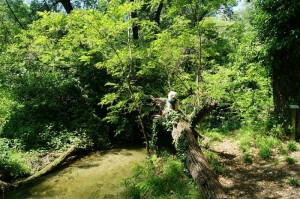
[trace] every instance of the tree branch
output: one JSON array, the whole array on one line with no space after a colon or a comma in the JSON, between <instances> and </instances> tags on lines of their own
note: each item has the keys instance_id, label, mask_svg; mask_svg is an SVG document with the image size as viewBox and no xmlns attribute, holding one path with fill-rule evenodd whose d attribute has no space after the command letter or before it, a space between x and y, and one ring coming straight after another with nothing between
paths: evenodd
<instances>
[{"instance_id":1,"label":"tree branch","mask_svg":"<svg viewBox=\"0 0 300 199\"><path fill-rule=\"evenodd\" d=\"M7 5L9 9L13 15L15 20L19 26L23 29L25 29L25 28L19 20L11 7L8 1L6 0L5 0Z\"/></svg>"},{"instance_id":2,"label":"tree branch","mask_svg":"<svg viewBox=\"0 0 300 199\"><path fill-rule=\"evenodd\" d=\"M207 100L205 106L197 110L196 110L191 119L191 122L190 122L192 130L205 116L205 115L209 113L217 107L217 103L213 100Z\"/></svg>"}]
</instances>

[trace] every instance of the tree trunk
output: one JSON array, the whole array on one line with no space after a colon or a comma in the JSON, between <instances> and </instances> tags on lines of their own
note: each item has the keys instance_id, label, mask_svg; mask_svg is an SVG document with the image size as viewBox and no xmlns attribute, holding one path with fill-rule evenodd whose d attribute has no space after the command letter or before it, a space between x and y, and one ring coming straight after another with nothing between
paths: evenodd
<instances>
[{"instance_id":1,"label":"tree trunk","mask_svg":"<svg viewBox=\"0 0 300 199\"><path fill-rule=\"evenodd\" d=\"M162 1L161 1L157 9L155 16L155 21L158 25L159 27L160 23L160 18L163 7L163 5L164 5Z\"/></svg>"},{"instance_id":2,"label":"tree trunk","mask_svg":"<svg viewBox=\"0 0 300 199\"><path fill-rule=\"evenodd\" d=\"M136 40L140 39L139 38L139 32L138 23L135 21L132 26L133 39ZM131 11L131 18L133 19L137 19L138 15L137 17L137 11L133 11L132 13ZM130 2L134 3L134 0L130 0Z\"/></svg>"},{"instance_id":3,"label":"tree trunk","mask_svg":"<svg viewBox=\"0 0 300 199\"><path fill-rule=\"evenodd\" d=\"M199 190L206 197L204 198L212 199L227 198L221 185L218 180L218 176L213 172L206 159L204 155L195 138L195 134L198 134L194 130L190 128L188 123L184 121L181 121L173 128L172 135L175 145L179 145L179 142L182 142L182 139L187 142L187 146L185 148L185 153L184 157L186 165L191 175Z\"/></svg>"},{"instance_id":4,"label":"tree trunk","mask_svg":"<svg viewBox=\"0 0 300 199\"><path fill-rule=\"evenodd\" d=\"M69 15L70 13L73 9L73 7L70 0L59 0L61 1L57 1L60 2L62 4L65 10Z\"/></svg>"},{"instance_id":5,"label":"tree trunk","mask_svg":"<svg viewBox=\"0 0 300 199\"><path fill-rule=\"evenodd\" d=\"M213 171L209 165L197 141L196 137L199 135L194 128L206 115L217 107L217 105L215 101L211 99L207 99L204 107L201 108L196 111L189 122L182 120L178 121L173 127L170 140L165 139L158 141L163 138L158 134L167 135L171 132L165 130L163 126L159 126L161 123L156 123L155 127L159 130L154 129L154 132L156 132L156 139L153 140L154 144L158 144L157 148L162 147L166 147L167 142L175 144L176 153L179 158L184 161L197 187L202 194L208 199L216 199L227 198L227 197L219 181L218 182L218 177ZM151 106L157 106L163 108L163 103L167 100L164 98L151 98ZM160 143L163 143L163 145L159 146ZM172 147L168 149L172 151ZM155 121L159 122L159 120Z\"/></svg>"}]
</instances>

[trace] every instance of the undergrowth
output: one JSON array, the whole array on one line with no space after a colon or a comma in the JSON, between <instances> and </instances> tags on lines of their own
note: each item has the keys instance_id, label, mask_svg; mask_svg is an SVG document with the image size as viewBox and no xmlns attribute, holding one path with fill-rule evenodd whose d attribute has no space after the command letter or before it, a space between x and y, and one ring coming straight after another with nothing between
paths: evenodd
<instances>
[{"instance_id":1,"label":"undergrowth","mask_svg":"<svg viewBox=\"0 0 300 199\"><path fill-rule=\"evenodd\" d=\"M288 164L295 164L295 159L288 157L289 153L293 152L298 150L298 144L294 141L290 141L286 142L279 137L275 135L271 134L266 134L263 132L257 132L250 128L245 127L238 130L231 132L219 132L214 129L210 131L206 130L204 133L206 137L206 145L208 146L215 142L220 142L224 139L230 139L233 137L235 142L239 143L239 150L243 153L242 158L242 162L248 164L252 164L257 156L258 157L263 160L271 160L275 159L279 155L285 156L285 162Z\"/></svg>"},{"instance_id":2,"label":"undergrowth","mask_svg":"<svg viewBox=\"0 0 300 199\"><path fill-rule=\"evenodd\" d=\"M288 184L295 187L300 187L300 184L298 179L294 177L289 177L287 180Z\"/></svg>"},{"instance_id":3,"label":"undergrowth","mask_svg":"<svg viewBox=\"0 0 300 199\"><path fill-rule=\"evenodd\" d=\"M149 198L162 199L166 198L179 199L202 198L191 178L187 176L187 172L185 172L184 166L181 161L176 158L172 156L166 156L158 158L155 154L151 159L148 159L143 166L137 164L134 168L134 174L131 178L125 179L122 183L125 189L126 198L135 199Z\"/></svg>"},{"instance_id":4,"label":"undergrowth","mask_svg":"<svg viewBox=\"0 0 300 199\"><path fill-rule=\"evenodd\" d=\"M203 150L204 156L205 154L206 159L211 167L215 173L220 175L221 174L224 172L224 167L220 162L220 158L218 154L208 150Z\"/></svg>"},{"instance_id":5,"label":"undergrowth","mask_svg":"<svg viewBox=\"0 0 300 199\"><path fill-rule=\"evenodd\" d=\"M5 139L0 138L0 180L9 181L10 181L19 177L25 176L30 174L30 167L27 165L26 160L26 154L21 152L18 148L17 146L19 145L16 140L13 144L11 140Z\"/></svg>"}]
</instances>

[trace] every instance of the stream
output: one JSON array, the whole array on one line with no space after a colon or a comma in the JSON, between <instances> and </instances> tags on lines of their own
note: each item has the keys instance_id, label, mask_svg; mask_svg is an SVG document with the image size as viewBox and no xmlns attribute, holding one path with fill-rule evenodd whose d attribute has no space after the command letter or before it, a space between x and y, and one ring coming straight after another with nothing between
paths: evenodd
<instances>
[{"instance_id":1,"label":"stream","mask_svg":"<svg viewBox=\"0 0 300 199\"><path fill-rule=\"evenodd\" d=\"M123 179L132 176L132 168L134 164L139 163L146 159L146 149L111 149L111 150L95 152L77 160L67 167L44 176L33 184L26 185L4 195L4 199L84 199L116 199L127 198L124 194L124 189L120 184Z\"/></svg>"}]
</instances>

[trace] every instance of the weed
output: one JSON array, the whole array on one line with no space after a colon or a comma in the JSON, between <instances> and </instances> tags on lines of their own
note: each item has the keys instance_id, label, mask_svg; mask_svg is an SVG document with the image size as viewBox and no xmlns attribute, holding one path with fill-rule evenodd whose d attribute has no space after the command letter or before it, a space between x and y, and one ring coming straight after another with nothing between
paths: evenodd
<instances>
[{"instance_id":1,"label":"weed","mask_svg":"<svg viewBox=\"0 0 300 199\"><path fill-rule=\"evenodd\" d=\"M203 152L208 162L212 168L215 173L218 174L222 174L224 170L223 166L222 165L219 161L219 156L215 153L208 150L204 150Z\"/></svg>"},{"instance_id":2,"label":"weed","mask_svg":"<svg viewBox=\"0 0 300 199\"><path fill-rule=\"evenodd\" d=\"M300 185L299 180L297 178L293 177L289 177L288 180L288 184L292 185L290 186L299 187Z\"/></svg>"},{"instance_id":3,"label":"weed","mask_svg":"<svg viewBox=\"0 0 300 199\"><path fill-rule=\"evenodd\" d=\"M240 142L240 147L239 147L242 152L245 153L249 152L250 148L249 141L246 141L244 140Z\"/></svg>"},{"instance_id":4,"label":"weed","mask_svg":"<svg viewBox=\"0 0 300 199\"><path fill-rule=\"evenodd\" d=\"M208 137L208 143L219 142L223 140L224 139L224 135L218 132L209 132L204 134Z\"/></svg>"},{"instance_id":5,"label":"weed","mask_svg":"<svg viewBox=\"0 0 300 199\"><path fill-rule=\"evenodd\" d=\"M30 173L30 169L26 162L25 154L10 147L11 144L9 140L3 139L0 138L0 175L1 177L1 173L5 174L10 178L15 178L24 176L29 174Z\"/></svg>"},{"instance_id":6,"label":"weed","mask_svg":"<svg viewBox=\"0 0 300 199\"><path fill-rule=\"evenodd\" d=\"M287 156L286 155L285 160L286 162L291 165L291 164L295 164L296 160L294 158Z\"/></svg>"},{"instance_id":7,"label":"weed","mask_svg":"<svg viewBox=\"0 0 300 199\"><path fill-rule=\"evenodd\" d=\"M282 155L288 155L288 151L283 147L281 146L279 149L279 153Z\"/></svg>"},{"instance_id":8,"label":"weed","mask_svg":"<svg viewBox=\"0 0 300 199\"><path fill-rule=\"evenodd\" d=\"M248 153L250 150L250 148L254 139L255 136L253 132L248 130L249 129L241 129L243 130L239 131L236 138L239 140L240 140L240 147L239 145L240 150L244 153Z\"/></svg>"},{"instance_id":9,"label":"weed","mask_svg":"<svg viewBox=\"0 0 300 199\"><path fill-rule=\"evenodd\" d=\"M243 163L250 164L254 163L253 162L253 156L251 154L247 153L245 153L243 157Z\"/></svg>"},{"instance_id":10,"label":"weed","mask_svg":"<svg viewBox=\"0 0 300 199\"><path fill-rule=\"evenodd\" d=\"M297 151L297 143L294 141L290 141L289 143L288 141L287 147L290 152Z\"/></svg>"},{"instance_id":11,"label":"weed","mask_svg":"<svg viewBox=\"0 0 300 199\"><path fill-rule=\"evenodd\" d=\"M276 158L274 160L274 164L277 165L278 165L280 161L278 160L280 159Z\"/></svg>"},{"instance_id":12,"label":"weed","mask_svg":"<svg viewBox=\"0 0 300 199\"><path fill-rule=\"evenodd\" d=\"M269 146L264 146L260 148L259 152L259 156L263 159L265 160L270 159L270 158L272 154L271 150Z\"/></svg>"},{"instance_id":13,"label":"weed","mask_svg":"<svg viewBox=\"0 0 300 199\"><path fill-rule=\"evenodd\" d=\"M270 158L272 154L272 149L275 149L281 146L281 144L280 140L279 140L274 137L270 136L266 136L260 135L261 136L257 136L256 141L256 145L259 149L259 155L262 159L267 160L265 159L270 159Z\"/></svg>"}]
</instances>

